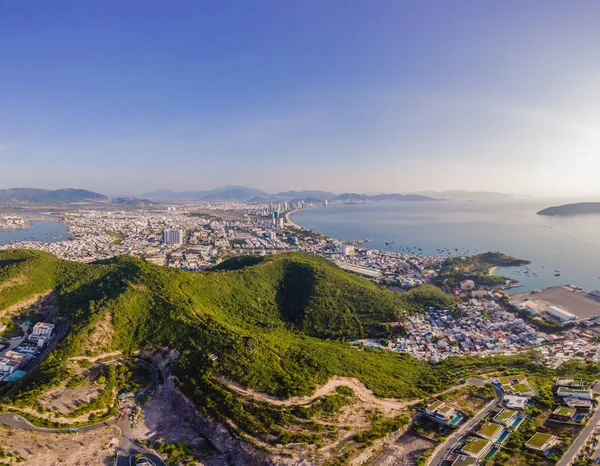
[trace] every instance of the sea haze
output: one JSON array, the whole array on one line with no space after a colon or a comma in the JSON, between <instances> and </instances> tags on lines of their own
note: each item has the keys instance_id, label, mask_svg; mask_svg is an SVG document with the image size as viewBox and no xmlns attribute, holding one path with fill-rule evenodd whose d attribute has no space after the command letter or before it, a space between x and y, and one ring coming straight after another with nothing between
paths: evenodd
<instances>
[{"instance_id":1,"label":"sea haze","mask_svg":"<svg viewBox=\"0 0 600 466\"><path fill-rule=\"evenodd\" d=\"M515 268L497 268L496 274L519 280L522 287L513 290L519 292L563 284L571 284L583 287L586 291L590 289L600 289L600 215L587 215L567 217L550 217L535 215L539 211L553 202L530 200L500 200L492 201L394 202L333 206L309 209L291 214L295 223L325 235L348 241L363 238L374 238L366 246L384 250L403 252L407 251L435 255L440 254L439 249L450 249L451 255L463 255L489 251L498 251L532 261L527 275L525 267ZM386 246L384 242L393 240L397 244ZM443 251L443 256L448 256L447 251ZM555 270L561 271L557 277Z\"/></svg>"}]
</instances>

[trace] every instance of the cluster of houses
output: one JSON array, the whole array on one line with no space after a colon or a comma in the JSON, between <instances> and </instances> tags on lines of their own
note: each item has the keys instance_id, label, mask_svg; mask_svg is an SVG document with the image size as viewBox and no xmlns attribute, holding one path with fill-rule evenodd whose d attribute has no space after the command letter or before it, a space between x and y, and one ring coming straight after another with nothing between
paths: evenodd
<instances>
[{"instance_id":1,"label":"cluster of houses","mask_svg":"<svg viewBox=\"0 0 600 466\"><path fill-rule=\"evenodd\" d=\"M488 355L495 354L515 354L546 341L546 336L538 332L520 318L498 306L494 304L484 307L478 304L462 305L458 308L459 317L447 309L438 309L430 308L422 314L408 316L404 323L405 335L392 340L391 347L400 352L406 352L419 359L435 362L451 356L470 354Z\"/></svg>"},{"instance_id":2,"label":"cluster of houses","mask_svg":"<svg viewBox=\"0 0 600 466\"><path fill-rule=\"evenodd\" d=\"M25 371L21 370L41 349L47 345L49 341L53 338L54 324L38 322L34 326L31 334L15 348L0 354L0 382L16 382L26 375Z\"/></svg>"},{"instance_id":3,"label":"cluster of houses","mask_svg":"<svg viewBox=\"0 0 600 466\"><path fill-rule=\"evenodd\" d=\"M454 466L477 465L492 457L502 446L511 433L517 430L528 417L524 410L532 403L531 398L538 394L524 375L513 375L491 379L500 400L496 408L482 422L475 426L456 444L452 452L447 455L446 460ZM554 392L558 405L547 420L557 423L581 425L590 415L595 406L592 390L584 388L581 379L571 378L556 378ZM439 401L435 401L422 410L425 416L445 426L455 428L464 417L454 409ZM558 437L549 433L537 431L525 444L526 449L545 455L550 454L559 441Z\"/></svg>"}]
</instances>

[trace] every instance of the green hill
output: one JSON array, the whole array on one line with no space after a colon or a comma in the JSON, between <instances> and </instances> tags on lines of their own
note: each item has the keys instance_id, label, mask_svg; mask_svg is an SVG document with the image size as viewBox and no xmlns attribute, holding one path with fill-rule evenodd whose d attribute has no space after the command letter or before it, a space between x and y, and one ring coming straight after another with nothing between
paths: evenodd
<instances>
[{"instance_id":1,"label":"green hill","mask_svg":"<svg viewBox=\"0 0 600 466\"><path fill-rule=\"evenodd\" d=\"M15 188L0 190L0 204L16 202L37 203L66 203L77 202L94 199L107 199L104 195L82 189L69 188L63 189L51 190L31 188Z\"/></svg>"},{"instance_id":2,"label":"green hill","mask_svg":"<svg viewBox=\"0 0 600 466\"><path fill-rule=\"evenodd\" d=\"M349 274L323 258L296 253L259 258L234 259L209 272L193 273L154 265L127 255L92 264L61 261L46 253L19 250L0 253L0 311L35 294L55 289L61 309L60 317L70 322L70 332L39 368L26 378L19 390L8 393L12 403L32 405L42 390L59 383L68 375L67 359L79 355L92 355L117 350L129 354L145 349L171 347L181 352L175 371L182 389L205 415L219 419L233 419L238 428L264 437L284 435L273 426L281 423L272 408L248 406L222 387L214 376L224 376L250 388L281 397L312 394L316 387L335 375L358 378L379 396L409 398L434 392L455 382L462 368L484 364L503 365L503 358L464 358L449 360L434 366L402 354L372 349L358 350L350 347L344 339L365 336L379 327L378 323L399 320L408 312L419 312L426 305L452 306L453 298L434 287L424 287L402 294L378 287L365 279ZM112 330L109 336L95 339L95 334L108 319ZM91 350L89 341L99 341Z\"/></svg>"}]
</instances>

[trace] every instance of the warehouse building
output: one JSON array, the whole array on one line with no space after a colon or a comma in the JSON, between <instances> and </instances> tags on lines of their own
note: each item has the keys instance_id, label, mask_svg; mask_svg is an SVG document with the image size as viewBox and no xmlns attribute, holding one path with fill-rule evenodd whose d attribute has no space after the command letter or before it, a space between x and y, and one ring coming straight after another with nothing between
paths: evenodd
<instances>
[{"instance_id":1,"label":"warehouse building","mask_svg":"<svg viewBox=\"0 0 600 466\"><path fill-rule=\"evenodd\" d=\"M577 320L577 316L556 306L550 306L546 308L546 313L556 319L563 323L575 321Z\"/></svg>"}]
</instances>

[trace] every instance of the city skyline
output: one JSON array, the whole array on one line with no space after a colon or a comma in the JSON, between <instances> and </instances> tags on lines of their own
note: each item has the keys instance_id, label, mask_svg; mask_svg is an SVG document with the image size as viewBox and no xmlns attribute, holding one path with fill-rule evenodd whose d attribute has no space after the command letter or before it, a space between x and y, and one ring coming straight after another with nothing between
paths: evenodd
<instances>
[{"instance_id":1,"label":"city skyline","mask_svg":"<svg viewBox=\"0 0 600 466\"><path fill-rule=\"evenodd\" d=\"M198 190L232 184L256 187L268 192L309 189L364 193L462 189L557 197L600 196L595 175L600 167L600 114L594 103L600 95L596 79L600 66L590 57L588 46L600 40L595 22L600 6L596 3L531 2L525 5L428 2L394 3L305 2L294 5L268 1L212 5L184 0L171 5L161 1L98 2L0 0L0 60L9 65L0 77L0 187L7 188L22 186L53 189L75 186L112 195L145 193L161 189Z\"/></svg>"}]
</instances>

